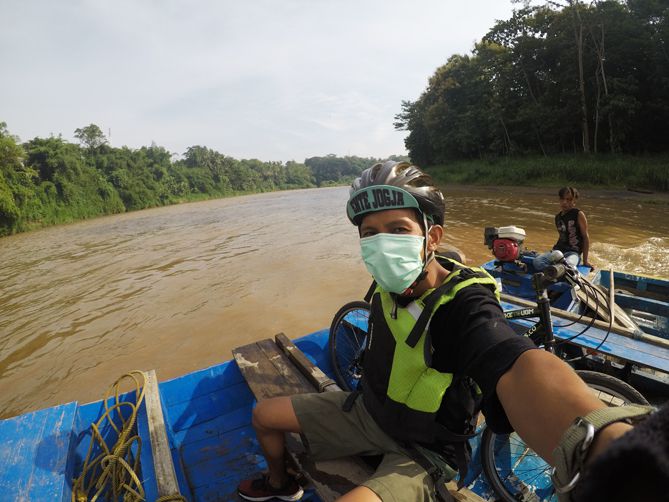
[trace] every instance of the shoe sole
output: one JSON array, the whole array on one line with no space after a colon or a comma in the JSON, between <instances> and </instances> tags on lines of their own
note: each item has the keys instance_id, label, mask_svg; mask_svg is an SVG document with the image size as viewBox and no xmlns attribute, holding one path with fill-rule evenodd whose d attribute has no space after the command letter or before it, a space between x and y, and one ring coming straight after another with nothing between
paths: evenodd
<instances>
[{"instance_id":1,"label":"shoe sole","mask_svg":"<svg viewBox=\"0 0 669 502\"><path fill-rule=\"evenodd\" d=\"M299 491L292 495L283 496L279 495L266 496L262 497L252 497L238 492L238 495L242 498L254 502L262 502L270 500L275 499L281 500L287 502L295 502L300 500L304 493L304 492L301 488Z\"/></svg>"}]
</instances>

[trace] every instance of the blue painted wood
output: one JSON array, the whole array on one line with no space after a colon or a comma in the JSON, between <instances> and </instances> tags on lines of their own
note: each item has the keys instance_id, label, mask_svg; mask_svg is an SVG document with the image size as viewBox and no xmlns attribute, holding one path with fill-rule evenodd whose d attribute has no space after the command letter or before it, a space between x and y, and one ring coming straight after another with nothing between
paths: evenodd
<instances>
[{"instance_id":1,"label":"blue painted wood","mask_svg":"<svg viewBox=\"0 0 669 502\"><path fill-rule=\"evenodd\" d=\"M170 407L178 403L187 403L200 396L205 395L239 384L245 384L244 380L235 362L233 361L227 361L212 367L197 371L160 383L161 395L165 404Z\"/></svg>"},{"instance_id":2,"label":"blue painted wood","mask_svg":"<svg viewBox=\"0 0 669 502\"><path fill-rule=\"evenodd\" d=\"M649 298L640 297L622 293L615 294L615 302L623 308L632 308L647 313L657 315L663 317L669 317L669 303Z\"/></svg>"},{"instance_id":3,"label":"blue painted wood","mask_svg":"<svg viewBox=\"0 0 669 502\"><path fill-rule=\"evenodd\" d=\"M247 403L247 406L242 407L221 415L205 422L201 422L190 427L174 433L174 444L182 445L210 438L216 437L222 433L228 432L251 424L251 403Z\"/></svg>"},{"instance_id":4,"label":"blue painted wood","mask_svg":"<svg viewBox=\"0 0 669 502\"><path fill-rule=\"evenodd\" d=\"M176 405L167 407L174 433L190 428L194 425L211 420L221 415L232 411L241 405L252 404L254 397L248 388L245 383L235 385L219 391L197 397L190 402L179 403Z\"/></svg>"},{"instance_id":5,"label":"blue painted wood","mask_svg":"<svg viewBox=\"0 0 669 502\"><path fill-rule=\"evenodd\" d=\"M532 276L536 271L532 264L534 256L528 255L524 255L520 257L524 267L514 263L500 263L493 260L486 263L482 266L490 275L501 280L502 287L503 291L514 296L530 299L535 299L535 292L532 283ZM560 293L566 293L570 288L568 284L563 282L559 282L552 285L547 289L556 296ZM580 272L585 275L590 271L589 267L578 267Z\"/></svg>"},{"instance_id":6,"label":"blue painted wood","mask_svg":"<svg viewBox=\"0 0 669 502\"><path fill-rule=\"evenodd\" d=\"M654 369L669 373L669 349L648 343L641 342L615 333L610 333L598 328L592 327L569 342L582 347L595 349L604 354L610 355ZM566 340L580 333L584 326L580 324L565 326L570 321L555 319L554 325L555 337L560 340ZM514 320L513 322L529 328L534 322L526 320ZM501 302L504 310L518 308L518 306L511 303ZM605 339L604 343L600 344Z\"/></svg>"},{"instance_id":7,"label":"blue painted wood","mask_svg":"<svg viewBox=\"0 0 669 502\"><path fill-rule=\"evenodd\" d=\"M669 301L669 280L658 277L654 277L638 274L634 274L618 271L614 271L614 286L649 293L656 295L663 296ZM605 287L610 287L610 272L607 270L597 271L592 281L596 284L600 284Z\"/></svg>"},{"instance_id":8,"label":"blue painted wood","mask_svg":"<svg viewBox=\"0 0 669 502\"><path fill-rule=\"evenodd\" d=\"M142 441L142 445L140 458L142 473L142 483L147 500L157 500L158 496L158 492L154 462L148 425L148 420L146 407L143 401L138 410L137 417L137 427L138 433Z\"/></svg>"},{"instance_id":9,"label":"blue painted wood","mask_svg":"<svg viewBox=\"0 0 669 502\"><path fill-rule=\"evenodd\" d=\"M9 419L0 421L0 494L1 500L69 500L71 496L71 486L70 477L73 466L68 461L77 407L77 402L66 404L30 413Z\"/></svg>"}]
</instances>

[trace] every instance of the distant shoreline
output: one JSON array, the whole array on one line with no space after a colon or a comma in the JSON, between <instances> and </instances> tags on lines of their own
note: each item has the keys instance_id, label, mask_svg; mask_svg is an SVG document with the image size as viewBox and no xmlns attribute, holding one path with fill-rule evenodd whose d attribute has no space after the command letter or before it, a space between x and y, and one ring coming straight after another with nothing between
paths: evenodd
<instances>
[{"instance_id":1,"label":"distant shoreline","mask_svg":"<svg viewBox=\"0 0 669 502\"><path fill-rule=\"evenodd\" d=\"M577 185L573 184L578 190L582 199L592 198L603 199L608 199L612 198L630 200L655 204L665 204L669 205L669 193L665 192L660 192L644 193L628 189L618 188L591 188L587 187L581 188ZM469 191L474 187L478 191L488 191L497 193L504 191L511 193L542 194L557 196L557 190L565 184L556 183L554 186L526 186L508 185L502 186L480 185L475 184L439 183L439 185L445 195L452 193L460 194Z\"/></svg>"}]
</instances>

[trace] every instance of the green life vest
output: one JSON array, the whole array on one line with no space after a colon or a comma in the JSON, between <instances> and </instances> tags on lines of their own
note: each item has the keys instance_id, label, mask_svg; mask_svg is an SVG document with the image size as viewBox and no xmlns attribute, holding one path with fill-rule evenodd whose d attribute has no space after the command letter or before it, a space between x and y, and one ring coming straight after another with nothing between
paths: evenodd
<instances>
[{"instance_id":1,"label":"green life vest","mask_svg":"<svg viewBox=\"0 0 669 502\"><path fill-rule=\"evenodd\" d=\"M397 305L395 297L377 285L372 300L370 330L363 365L363 376L362 391L365 404L369 412L387 433L396 439L409 442L431 443L438 440L455 441L467 439L462 431L449 431L435 420L447 388L452 384L454 375L450 373L442 373L431 367L432 346L429 334L429 323L436 310L451 301L462 289L474 284L481 284L490 287L500 299L495 279L481 268L467 268L449 259L448 268L454 268L441 286L427 291L404 307Z\"/></svg>"}]
</instances>

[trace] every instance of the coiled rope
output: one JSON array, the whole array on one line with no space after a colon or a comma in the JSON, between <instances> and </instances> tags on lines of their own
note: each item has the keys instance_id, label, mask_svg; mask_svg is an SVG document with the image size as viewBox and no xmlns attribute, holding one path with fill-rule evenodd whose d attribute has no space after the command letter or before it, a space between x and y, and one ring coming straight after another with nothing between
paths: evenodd
<instances>
[{"instance_id":1,"label":"coiled rope","mask_svg":"<svg viewBox=\"0 0 669 502\"><path fill-rule=\"evenodd\" d=\"M146 501L145 493L138 475L142 442L137 432L137 413L144 399L146 376L144 372L136 370L123 375L112 384L105 394L103 402L105 411L99 419L91 425L91 440L83 465L81 474L73 481L71 502L95 502L101 497L115 501L134 502ZM129 380L134 385L135 395L135 402L120 400L121 384ZM186 498L179 494L161 496L156 502L185 502ZM110 427L115 433L116 440L110 448L103 438L101 431L111 432ZM101 452L93 457L94 450ZM114 399L110 405L112 394Z\"/></svg>"}]
</instances>

